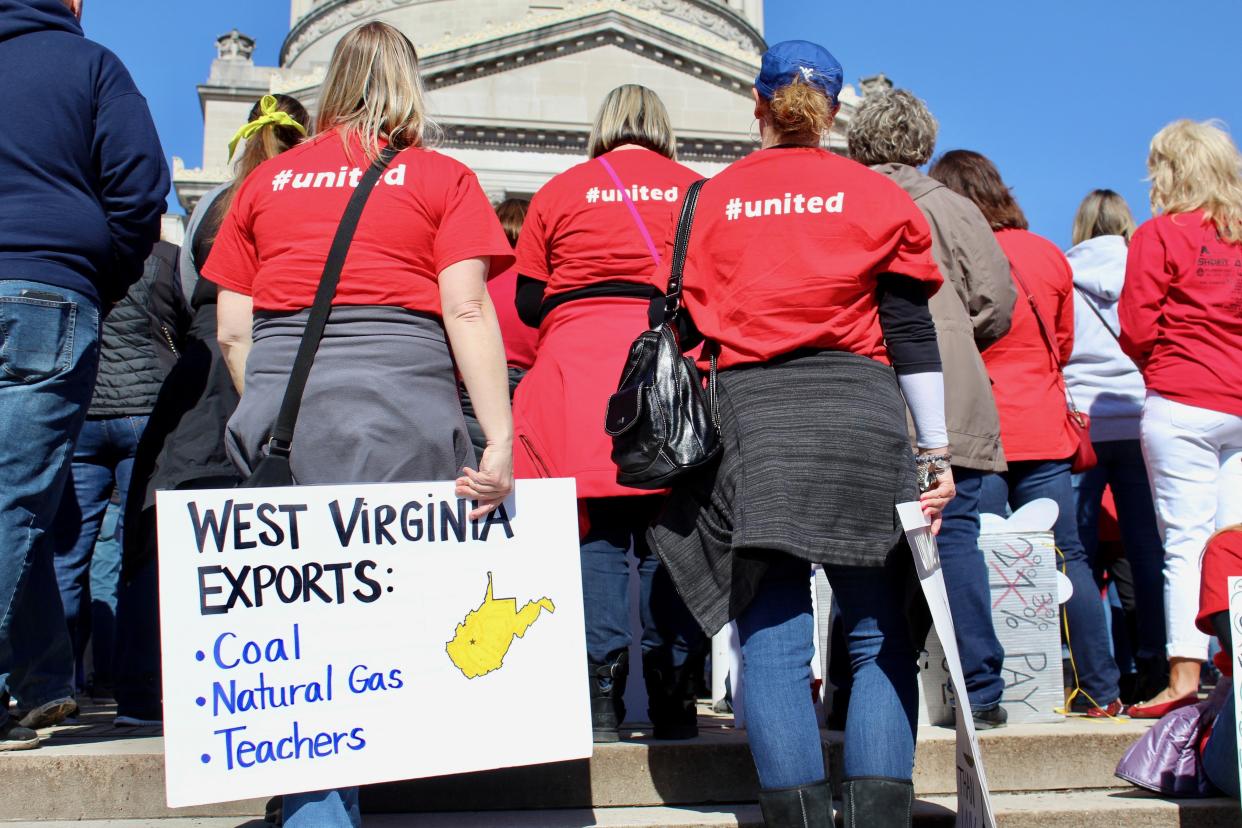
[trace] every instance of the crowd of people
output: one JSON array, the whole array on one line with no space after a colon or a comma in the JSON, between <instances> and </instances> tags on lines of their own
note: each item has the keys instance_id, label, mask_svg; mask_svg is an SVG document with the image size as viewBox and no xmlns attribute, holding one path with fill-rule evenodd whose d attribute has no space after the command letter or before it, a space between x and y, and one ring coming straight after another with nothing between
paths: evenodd
<instances>
[{"instance_id":1,"label":"crowd of people","mask_svg":"<svg viewBox=\"0 0 1242 828\"><path fill-rule=\"evenodd\" d=\"M333 52L314 117L292 96L265 95L239 128L234 178L203 196L189 220L182 249L157 241L169 177L146 103L115 56L81 36L81 0L0 0L1 105L15 116L0 129L0 554L0 751L38 747L38 731L75 715L79 695L116 700L118 726L161 723L155 491L238 486L272 456L286 457L297 484L451 480L481 517L513 494L514 478L573 477L577 482L590 711L597 743L619 739L629 672L641 670L654 739L696 736L696 694L710 636L734 620L740 634L746 722L767 826L831 826L833 804L812 695L812 566L821 566L833 588L845 653L834 671L843 730L845 824L909 825L917 722L917 657L929 629L895 504L918 500L937 535L974 721L980 729L1005 726L1003 650L995 632L979 516L1054 499L1057 563L1073 586L1063 624L1073 670L1066 701L1088 717L1157 717L1198 701L1211 634L1228 639L1221 596L1240 554L1203 566L1205 547L1235 548L1242 514L1242 156L1220 125L1178 120L1155 135L1147 162L1154 218L1139 226L1118 193L1096 189L1081 202L1068 255L1035 233L995 164L977 151L935 152L938 124L922 100L904 90L869 93L848 123L848 158L824 148L839 110L844 70L825 48L802 40L775 44L764 54L752 95L760 146L706 181L677 160L677 138L660 96L641 85L619 85L599 105L583 162L550 179L531 199L491 204L471 169L437 150L412 42L392 26L370 22L347 33ZM603 418L635 337L665 319L673 306L679 344L711 381L721 453L658 491L621 484ZM273 431L314 313L330 247L343 263L301 399L297 448ZM285 796L286 825L359 825L356 788ZM642 665L630 665L629 553L638 557ZM345 214L358 224L343 251L338 230ZM1220 787L1238 782L1217 756ZM111 511L119 544L100 534ZM377 183L355 199L363 174Z\"/></svg>"}]
</instances>

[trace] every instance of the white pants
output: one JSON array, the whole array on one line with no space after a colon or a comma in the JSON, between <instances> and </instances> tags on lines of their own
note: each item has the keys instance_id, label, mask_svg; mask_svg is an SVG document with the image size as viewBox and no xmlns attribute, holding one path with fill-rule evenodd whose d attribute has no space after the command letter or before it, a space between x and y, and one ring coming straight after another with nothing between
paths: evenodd
<instances>
[{"instance_id":1,"label":"white pants","mask_svg":"<svg viewBox=\"0 0 1242 828\"><path fill-rule=\"evenodd\" d=\"M1198 614L1202 556L1207 540L1216 529L1242 521L1242 417L1178 403L1148 391L1141 422L1141 440L1165 552L1164 574L1168 656L1206 660L1209 638L1194 626Z\"/></svg>"}]
</instances>

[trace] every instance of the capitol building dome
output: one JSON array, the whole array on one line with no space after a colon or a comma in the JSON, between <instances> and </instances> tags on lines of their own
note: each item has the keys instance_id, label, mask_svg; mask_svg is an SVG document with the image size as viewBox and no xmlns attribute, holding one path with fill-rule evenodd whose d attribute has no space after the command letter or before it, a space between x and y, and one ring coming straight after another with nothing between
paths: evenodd
<instances>
[{"instance_id":1,"label":"capitol building dome","mask_svg":"<svg viewBox=\"0 0 1242 828\"><path fill-rule=\"evenodd\" d=\"M762 33L763 0L290 0L290 29L281 47L279 67L253 63L254 40L235 30L220 37L207 81L197 88L204 116L203 164L193 169L174 157L174 182L180 202L189 211L206 189L228 179L227 144L257 98L271 91L294 95L315 112L319 88L334 46L348 29L377 19L395 25L413 41L419 52L431 116L444 130L438 149L471 166L492 199L530 195L552 176L583 160L591 120L605 94L620 83L639 83L654 89L666 103L679 139L679 159L708 176L756 146L749 94L765 44ZM845 87L842 113L829 145L842 147L844 128L857 97L852 87Z\"/></svg>"}]
</instances>

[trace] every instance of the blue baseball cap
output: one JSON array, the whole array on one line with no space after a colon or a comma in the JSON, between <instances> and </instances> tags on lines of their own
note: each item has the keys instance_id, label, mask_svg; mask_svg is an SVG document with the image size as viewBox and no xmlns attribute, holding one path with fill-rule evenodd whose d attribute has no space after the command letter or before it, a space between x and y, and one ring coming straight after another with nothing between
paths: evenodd
<instances>
[{"instance_id":1,"label":"blue baseball cap","mask_svg":"<svg viewBox=\"0 0 1242 828\"><path fill-rule=\"evenodd\" d=\"M796 80L800 80L819 89L836 105L843 83L843 68L837 59L820 45L805 40L790 40L774 44L763 54L760 72L755 81L755 88L764 99L770 99L777 90Z\"/></svg>"}]
</instances>

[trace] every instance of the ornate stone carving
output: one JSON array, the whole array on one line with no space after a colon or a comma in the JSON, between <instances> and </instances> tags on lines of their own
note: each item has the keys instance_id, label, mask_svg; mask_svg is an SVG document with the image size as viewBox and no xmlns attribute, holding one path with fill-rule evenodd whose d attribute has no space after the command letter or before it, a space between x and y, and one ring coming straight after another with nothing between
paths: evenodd
<instances>
[{"instance_id":1,"label":"ornate stone carving","mask_svg":"<svg viewBox=\"0 0 1242 828\"><path fill-rule=\"evenodd\" d=\"M628 0L627 5L664 14L707 30L740 48L754 54L760 54L763 50L763 42L752 29L748 31L724 15L729 9L718 2L698 0Z\"/></svg>"},{"instance_id":2,"label":"ornate stone carving","mask_svg":"<svg viewBox=\"0 0 1242 828\"><path fill-rule=\"evenodd\" d=\"M763 38L731 9L716 0L573 0L560 9L544 11L511 21L472 28L467 34L449 33L438 41L416 44L424 56L584 17L599 11L616 11L657 24L662 28L744 60L753 61L763 52ZM281 51L281 64L287 66L314 42L363 19L379 15L398 7L427 2L429 0L327 0L308 14L293 27Z\"/></svg>"},{"instance_id":3,"label":"ornate stone carving","mask_svg":"<svg viewBox=\"0 0 1242 828\"><path fill-rule=\"evenodd\" d=\"M255 46L255 40L235 28L216 39L217 56L219 60L238 61L252 63Z\"/></svg>"},{"instance_id":4,"label":"ornate stone carving","mask_svg":"<svg viewBox=\"0 0 1242 828\"><path fill-rule=\"evenodd\" d=\"M863 98L864 97L874 94L881 94L890 90L893 88L893 82L883 73L860 79L859 84Z\"/></svg>"}]
</instances>

